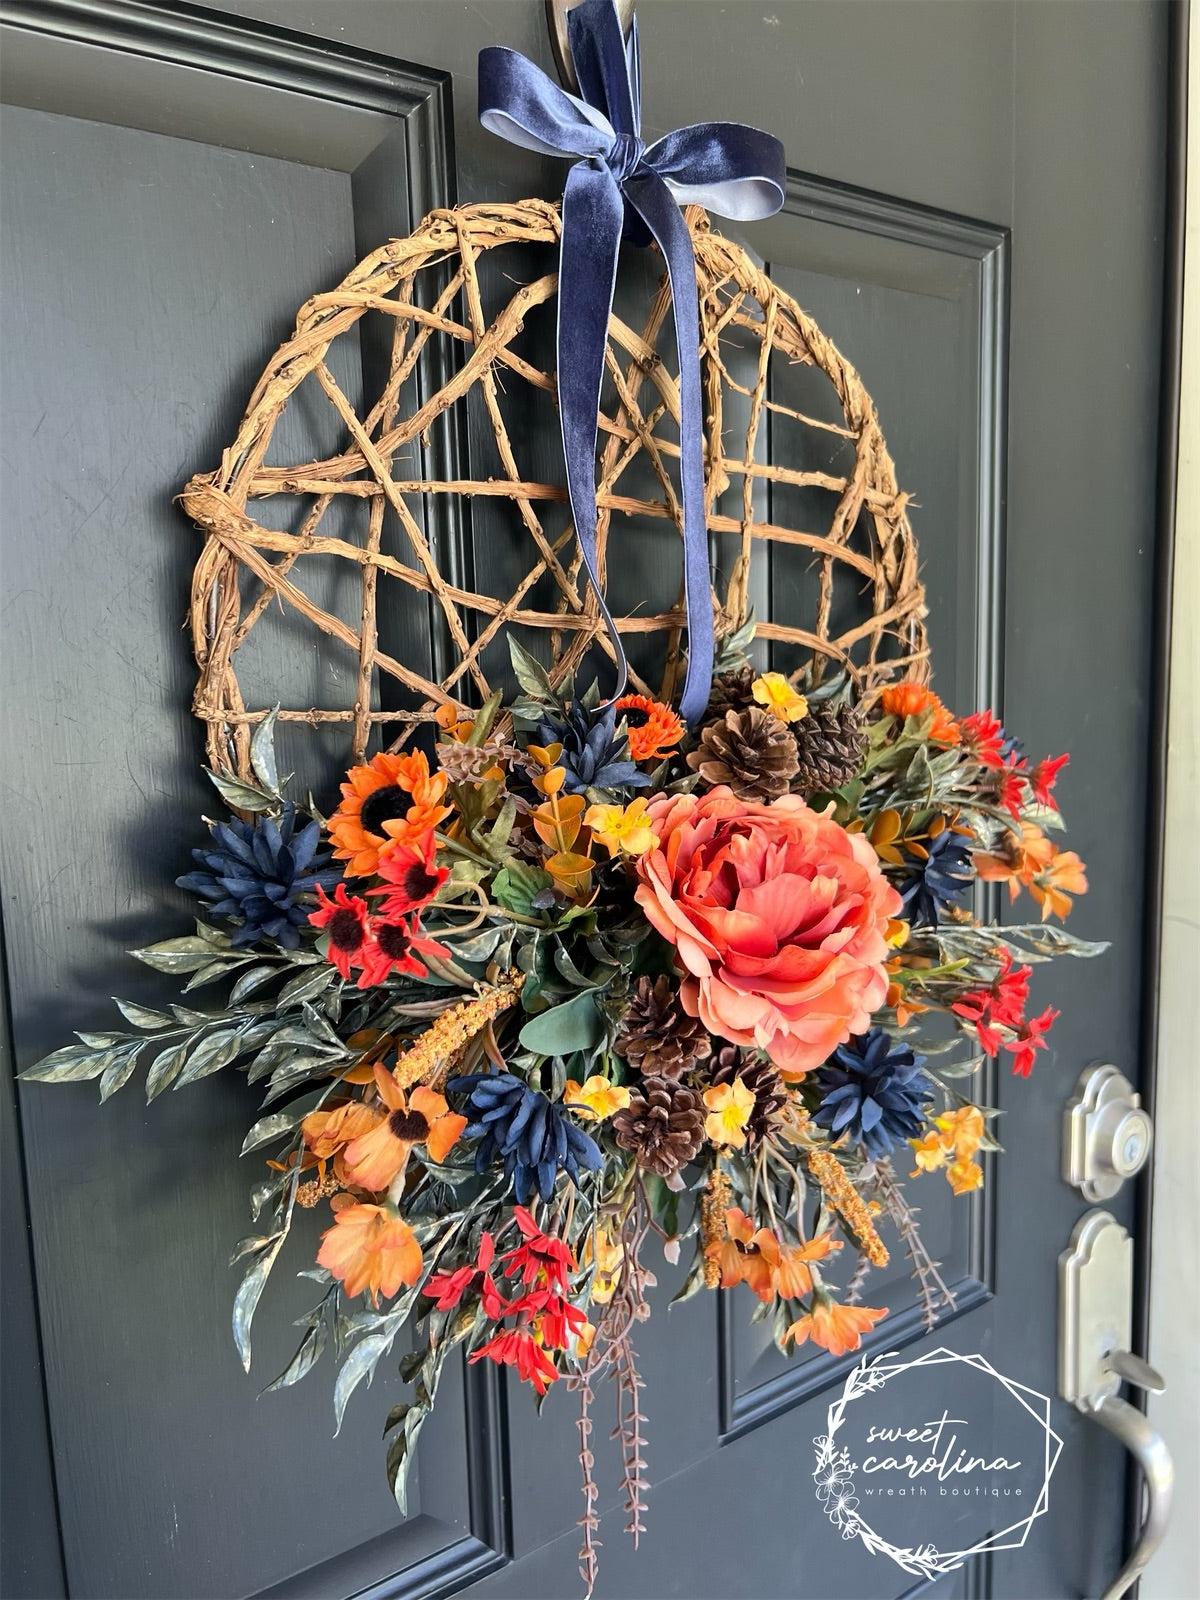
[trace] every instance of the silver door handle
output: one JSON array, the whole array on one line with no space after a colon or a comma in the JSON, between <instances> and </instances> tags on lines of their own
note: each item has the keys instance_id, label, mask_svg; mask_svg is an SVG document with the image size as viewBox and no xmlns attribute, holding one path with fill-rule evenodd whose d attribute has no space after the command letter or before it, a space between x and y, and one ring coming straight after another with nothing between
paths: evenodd
<instances>
[{"instance_id":1,"label":"silver door handle","mask_svg":"<svg viewBox=\"0 0 1200 1600\"><path fill-rule=\"evenodd\" d=\"M1118 1437L1135 1457L1141 1470L1146 1488L1145 1515L1136 1546L1115 1581L1104 1593L1101 1600L1120 1600L1142 1574L1166 1534L1171 1510L1175 1477L1174 1464L1163 1438L1141 1411L1116 1395L1104 1397L1089 1413L1099 1424ZM1147 1372L1157 1380L1150 1392L1161 1392L1164 1386L1158 1374L1147 1368Z\"/></svg>"},{"instance_id":2,"label":"silver door handle","mask_svg":"<svg viewBox=\"0 0 1200 1600\"><path fill-rule=\"evenodd\" d=\"M1145 1569L1167 1531L1175 1477L1174 1466L1165 1441L1143 1413L1118 1395L1124 1381L1153 1394L1164 1391L1164 1380L1148 1363L1128 1351L1132 1325L1132 1241L1126 1230L1104 1210L1092 1210L1081 1219L1072 1233L1070 1248L1060 1256L1059 1390L1063 1397L1122 1441L1138 1462L1146 1488L1146 1511L1136 1546L1114 1582L1105 1590L1101 1600L1120 1600Z\"/></svg>"}]
</instances>

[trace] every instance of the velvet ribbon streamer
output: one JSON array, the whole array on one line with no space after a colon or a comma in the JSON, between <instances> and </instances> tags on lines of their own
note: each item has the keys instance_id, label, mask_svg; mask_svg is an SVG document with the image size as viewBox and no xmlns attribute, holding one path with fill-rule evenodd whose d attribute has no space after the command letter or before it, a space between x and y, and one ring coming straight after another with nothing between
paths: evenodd
<instances>
[{"instance_id":1,"label":"velvet ribbon streamer","mask_svg":"<svg viewBox=\"0 0 1200 1600\"><path fill-rule=\"evenodd\" d=\"M736 221L756 219L776 213L785 198L785 156L778 139L742 124L712 122L687 126L646 147L641 137L641 88L636 18L626 43L613 0L585 0L568 13L569 42L582 99L565 92L525 56L504 47L486 47L479 56L479 115L484 127L516 144L543 154L575 157L563 194L557 334L558 395L569 496L579 548L616 654L619 696L628 677L625 651L599 582L596 560L596 444L601 385L620 243L659 244L670 278L680 372L680 438L685 600L689 659L679 711L693 724L706 710L713 672L714 644L704 486L698 298L694 253L681 206L694 203Z\"/></svg>"}]
</instances>

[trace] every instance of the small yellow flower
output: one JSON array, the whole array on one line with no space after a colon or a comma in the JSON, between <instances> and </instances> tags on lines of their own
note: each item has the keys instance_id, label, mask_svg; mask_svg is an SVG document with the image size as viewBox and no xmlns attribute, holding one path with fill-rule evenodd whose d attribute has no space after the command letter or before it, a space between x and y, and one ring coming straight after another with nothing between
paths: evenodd
<instances>
[{"instance_id":1,"label":"small yellow flower","mask_svg":"<svg viewBox=\"0 0 1200 1600\"><path fill-rule=\"evenodd\" d=\"M600 1075L592 1075L581 1085L573 1079L566 1082L564 1093L564 1104L577 1111L585 1112L601 1120L628 1106L631 1094L627 1088L611 1084L606 1078Z\"/></svg>"},{"instance_id":2,"label":"small yellow flower","mask_svg":"<svg viewBox=\"0 0 1200 1600\"><path fill-rule=\"evenodd\" d=\"M947 1113L934 1119L942 1137L942 1142L947 1151L953 1151L958 1159L968 1159L974 1156L978 1150L984 1133L984 1119L981 1111L973 1105L966 1105L956 1111Z\"/></svg>"},{"instance_id":3,"label":"small yellow flower","mask_svg":"<svg viewBox=\"0 0 1200 1600\"><path fill-rule=\"evenodd\" d=\"M921 1172L931 1172L942 1168L945 1164L948 1152L937 1131L930 1131L922 1139L909 1141L913 1148L917 1167L909 1176L916 1177Z\"/></svg>"},{"instance_id":4,"label":"small yellow flower","mask_svg":"<svg viewBox=\"0 0 1200 1600\"><path fill-rule=\"evenodd\" d=\"M584 1239L580 1255L581 1266L587 1268L595 1258L595 1269L590 1292L590 1303L604 1305L610 1302L617 1286L624 1257L623 1248L620 1238L614 1235L611 1224L604 1220L589 1231Z\"/></svg>"},{"instance_id":5,"label":"small yellow flower","mask_svg":"<svg viewBox=\"0 0 1200 1600\"><path fill-rule=\"evenodd\" d=\"M907 942L911 931L908 922L898 919L889 919L885 936L886 942L890 948L898 949L903 947Z\"/></svg>"},{"instance_id":6,"label":"small yellow flower","mask_svg":"<svg viewBox=\"0 0 1200 1600\"><path fill-rule=\"evenodd\" d=\"M948 1169L946 1175L954 1194L958 1196L982 1187L984 1179L981 1167L967 1157L955 1161Z\"/></svg>"},{"instance_id":7,"label":"small yellow flower","mask_svg":"<svg viewBox=\"0 0 1200 1600\"><path fill-rule=\"evenodd\" d=\"M752 685L752 692L756 702L771 712L782 722L789 723L800 720L807 714L808 704L804 696L798 693L782 673L768 672L755 679Z\"/></svg>"},{"instance_id":8,"label":"small yellow flower","mask_svg":"<svg viewBox=\"0 0 1200 1600\"><path fill-rule=\"evenodd\" d=\"M708 1111L705 1123L706 1134L714 1144L741 1148L746 1144L746 1126L755 1104L755 1096L739 1075L729 1084L718 1085L705 1091L703 1098Z\"/></svg>"},{"instance_id":9,"label":"small yellow flower","mask_svg":"<svg viewBox=\"0 0 1200 1600\"><path fill-rule=\"evenodd\" d=\"M611 857L621 853L635 857L640 856L659 845L659 837L653 830L646 816L647 800L640 796L627 806L596 804L589 807L584 819L598 841L607 848Z\"/></svg>"}]
</instances>

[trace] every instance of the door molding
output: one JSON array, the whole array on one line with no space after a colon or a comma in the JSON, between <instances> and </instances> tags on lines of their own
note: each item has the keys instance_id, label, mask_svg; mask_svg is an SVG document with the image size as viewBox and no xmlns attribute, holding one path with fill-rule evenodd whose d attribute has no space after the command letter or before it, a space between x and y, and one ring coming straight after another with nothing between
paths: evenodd
<instances>
[{"instance_id":1,"label":"door molding","mask_svg":"<svg viewBox=\"0 0 1200 1600\"><path fill-rule=\"evenodd\" d=\"M790 169L782 214L961 258L975 264L978 302L977 484L975 498L976 557L974 593L973 703L1003 716L1005 525L1007 463L1010 231L1004 227ZM828 1357L794 1362L783 1372L738 1392L733 1321L739 1314L728 1291L718 1291L719 1440L726 1445L836 1384L861 1358L861 1352L837 1362ZM990 1300L994 1292L993 1270L996 1217L996 1162L986 1157L984 1191L972 1197L966 1270L948 1284L956 1300L955 1310L938 1320L938 1331ZM891 1317L863 1343L863 1353L904 1348L926 1334L920 1304L915 1304ZM981 917L999 922L996 886L976 885L975 910ZM996 1063L989 1060L981 1071L981 1094L987 1103L996 1104Z\"/></svg>"}]
</instances>

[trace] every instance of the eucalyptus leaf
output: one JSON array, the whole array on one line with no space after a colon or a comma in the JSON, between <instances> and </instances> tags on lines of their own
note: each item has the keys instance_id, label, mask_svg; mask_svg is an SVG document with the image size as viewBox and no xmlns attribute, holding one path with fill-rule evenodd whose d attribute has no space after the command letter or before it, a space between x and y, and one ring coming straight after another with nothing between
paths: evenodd
<instances>
[{"instance_id":1,"label":"eucalyptus leaf","mask_svg":"<svg viewBox=\"0 0 1200 1600\"><path fill-rule=\"evenodd\" d=\"M251 741L250 757L252 767L264 789L274 796L279 794L279 783L274 744L275 727L280 708L278 703L257 726Z\"/></svg>"},{"instance_id":2,"label":"eucalyptus leaf","mask_svg":"<svg viewBox=\"0 0 1200 1600\"><path fill-rule=\"evenodd\" d=\"M279 967L272 965L260 965L251 968L240 975L231 989L229 999L231 1005L235 1005L265 985L280 972Z\"/></svg>"},{"instance_id":3,"label":"eucalyptus leaf","mask_svg":"<svg viewBox=\"0 0 1200 1600\"><path fill-rule=\"evenodd\" d=\"M152 1101L174 1081L181 1069L193 1044L193 1037L189 1036L181 1042L170 1046L155 1056L149 1067L146 1084L146 1102Z\"/></svg>"},{"instance_id":4,"label":"eucalyptus leaf","mask_svg":"<svg viewBox=\"0 0 1200 1600\"><path fill-rule=\"evenodd\" d=\"M127 1021L139 1028L148 1031L153 1031L163 1028L170 1027L172 1019L169 1015L138 1004L113 997L115 1003Z\"/></svg>"},{"instance_id":5,"label":"eucalyptus leaf","mask_svg":"<svg viewBox=\"0 0 1200 1600\"><path fill-rule=\"evenodd\" d=\"M58 1083L87 1081L100 1076L109 1064L108 1053L94 1050L80 1044L61 1047L20 1074L22 1080L38 1082Z\"/></svg>"},{"instance_id":6,"label":"eucalyptus leaf","mask_svg":"<svg viewBox=\"0 0 1200 1600\"><path fill-rule=\"evenodd\" d=\"M596 1004L593 991L588 990L529 1019L521 1030L519 1038L525 1048L546 1056L561 1056L577 1051L587 1051L596 1049L605 1039L605 1024Z\"/></svg>"},{"instance_id":7,"label":"eucalyptus leaf","mask_svg":"<svg viewBox=\"0 0 1200 1600\"><path fill-rule=\"evenodd\" d=\"M205 769L207 775L229 807L234 810L257 813L270 811L278 806L276 797L240 780Z\"/></svg>"},{"instance_id":8,"label":"eucalyptus leaf","mask_svg":"<svg viewBox=\"0 0 1200 1600\"><path fill-rule=\"evenodd\" d=\"M197 1011L172 1002L170 1009L176 1021L186 1026L196 1027L205 1025L217 1019L215 1016L209 1013Z\"/></svg>"},{"instance_id":9,"label":"eucalyptus leaf","mask_svg":"<svg viewBox=\"0 0 1200 1600\"><path fill-rule=\"evenodd\" d=\"M324 965L313 970L303 972L290 979L282 988L276 1000L276 1008L281 1011L296 1006L317 996L330 986L338 976L336 969L331 965Z\"/></svg>"},{"instance_id":10,"label":"eucalyptus leaf","mask_svg":"<svg viewBox=\"0 0 1200 1600\"><path fill-rule=\"evenodd\" d=\"M100 1098L102 1104L127 1083L135 1068L139 1052L149 1040L139 1040L119 1053L101 1077L100 1088Z\"/></svg>"},{"instance_id":11,"label":"eucalyptus leaf","mask_svg":"<svg viewBox=\"0 0 1200 1600\"><path fill-rule=\"evenodd\" d=\"M305 1377L319 1359L328 1343L329 1333L326 1323L322 1320L309 1328L295 1354L283 1372L261 1392L267 1394L293 1385Z\"/></svg>"},{"instance_id":12,"label":"eucalyptus leaf","mask_svg":"<svg viewBox=\"0 0 1200 1600\"><path fill-rule=\"evenodd\" d=\"M364 1378L370 1381L381 1358L390 1349L396 1333L389 1331L367 1336L358 1343L348 1356L337 1377L334 1392L335 1434L340 1431L346 1407L352 1394Z\"/></svg>"},{"instance_id":13,"label":"eucalyptus leaf","mask_svg":"<svg viewBox=\"0 0 1200 1600\"><path fill-rule=\"evenodd\" d=\"M191 1052L185 1065L175 1081L174 1088L179 1089L215 1073L236 1059L243 1047L243 1026L221 1029L210 1034Z\"/></svg>"},{"instance_id":14,"label":"eucalyptus leaf","mask_svg":"<svg viewBox=\"0 0 1200 1600\"><path fill-rule=\"evenodd\" d=\"M183 988L185 993L216 981L227 975L229 971L253 958L247 957L235 958L221 957L208 963L195 972Z\"/></svg>"},{"instance_id":15,"label":"eucalyptus leaf","mask_svg":"<svg viewBox=\"0 0 1200 1600\"><path fill-rule=\"evenodd\" d=\"M292 1109L274 1113L259 1119L249 1130L239 1153L243 1156L273 1142L294 1131L308 1111Z\"/></svg>"},{"instance_id":16,"label":"eucalyptus leaf","mask_svg":"<svg viewBox=\"0 0 1200 1600\"><path fill-rule=\"evenodd\" d=\"M552 701L556 699L547 671L533 656L520 645L515 636L510 633L508 637L509 652L514 674L520 687L535 701Z\"/></svg>"},{"instance_id":17,"label":"eucalyptus leaf","mask_svg":"<svg viewBox=\"0 0 1200 1600\"><path fill-rule=\"evenodd\" d=\"M236 1296L232 1314L232 1330L235 1343L245 1371L249 1371L251 1363L251 1327L254 1315L264 1287L286 1236L286 1232L281 1231L262 1243L256 1258L243 1279Z\"/></svg>"}]
</instances>

